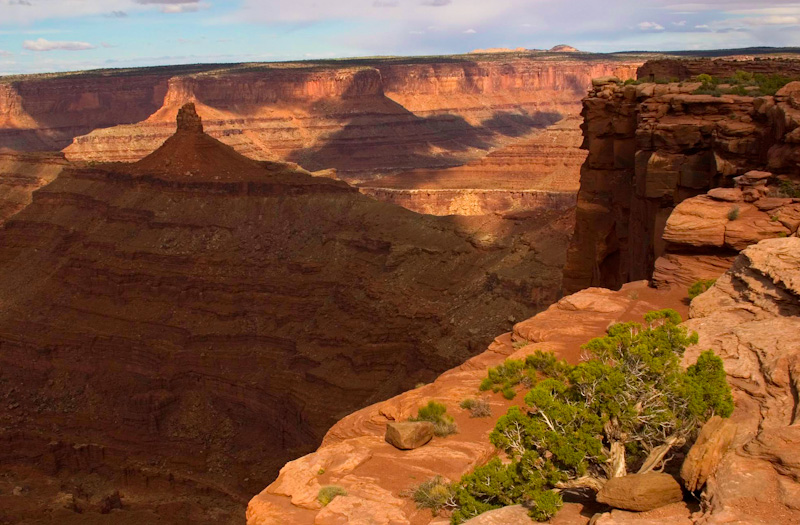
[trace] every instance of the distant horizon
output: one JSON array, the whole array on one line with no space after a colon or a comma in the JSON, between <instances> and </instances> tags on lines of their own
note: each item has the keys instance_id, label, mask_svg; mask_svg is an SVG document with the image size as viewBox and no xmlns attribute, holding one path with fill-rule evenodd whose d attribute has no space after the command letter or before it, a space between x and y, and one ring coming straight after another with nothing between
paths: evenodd
<instances>
[{"instance_id":1,"label":"distant horizon","mask_svg":"<svg viewBox=\"0 0 800 525\"><path fill-rule=\"evenodd\" d=\"M606 4L588 0L493 0L341 0L335 3L316 0L83 0L0 0L0 75L65 72L99 69L218 63L275 62L384 56L414 57L465 54L475 49L502 48L548 49L564 43L590 53L697 51L740 48L792 46L800 42L800 3L796 0L745 1L741 0L617 0Z\"/></svg>"},{"instance_id":2,"label":"distant horizon","mask_svg":"<svg viewBox=\"0 0 800 525\"><path fill-rule=\"evenodd\" d=\"M505 48L486 48L486 52L482 49L459 53L424 55L388 55L350 56L326 58L309 58L278 60L204 62L194 62L132 66L105 67L77 70L47 71L32 73L0 73L0 79L7 78L30 76L65 75L99 72L127 71L140 69L181 68L190 69L194 67L202 69L206 67L269 64L324 64L334 62L392 60L411 60L415 59L480 56L531 53L539 52L544 53L562 54L566 57L573 55L597 55L601 56L620 55L658 55L678 57L715 58L721 57L743 55L800 54L800 47L779 47L758 46L754 47L694 50L667 50L663 51L629 50L598 52L579 50L572 52L551 51L550 49L508 49L508 51L492 51Z\"/></svg>"}]
</instances>

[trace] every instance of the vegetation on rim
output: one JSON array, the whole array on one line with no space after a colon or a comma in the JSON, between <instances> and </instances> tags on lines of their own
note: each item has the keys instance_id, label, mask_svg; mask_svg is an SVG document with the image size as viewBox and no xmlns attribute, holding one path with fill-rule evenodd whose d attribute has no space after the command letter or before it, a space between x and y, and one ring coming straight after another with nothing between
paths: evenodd
<instances>
[{"instance_id":1,"label":"vegetation on rim","mask_svg":"<svg viewBox=\"0 0 800 525\"><path fill-rule=\"evenodd\" d=\"M490 437L493 444L510 458L508 465L496 458L441 492L455 495L451 522L460 523L486 511L508 505L523 504L533 519L543 521L552 517L562 505L561 492L572 489L599 489L609 478L661 469L670 459L670 452L692 439L700 425L714 414L727 417L733 412L733 402L721 360L710 351L702 353L695 364L683 371L679 363L687 346L697 342L697 336L679 325L681 318L673 309L647 313L644 324L630 322L611 325L606 336L592 340L583 347L586 361L574 366L540 351L523 361L506 362L489 377L493 385L519 384L522 377L535 378L533 388L526 394L524 407L513 406L497 423Z\"/></svg>"}]
</instances>

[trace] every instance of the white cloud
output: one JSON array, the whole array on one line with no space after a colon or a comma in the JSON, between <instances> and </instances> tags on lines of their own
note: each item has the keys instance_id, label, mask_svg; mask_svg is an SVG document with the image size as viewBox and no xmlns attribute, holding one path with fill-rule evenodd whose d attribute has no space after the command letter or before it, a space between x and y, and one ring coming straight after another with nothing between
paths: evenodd
<instances>
[{"instance_id":1,"label":"white cloud","mask_svg":"<svg viewBox=\"0 0 800 525\"><path fill-rule=\"evenodd\" d=\"M5 50L0 49L0 56L8 57L13 55L14 54L10 52Z\"/></svg>"},{"instance_id":2,"label":"white cloud","mask_svg":"<svg viewBox=\"0 0 800 525\"><path fill-rule=\"evenodd\" d=\"M655 22L645 21L638 24L637 25L638 28L644 31L665 31L665 27Z\"/></svg>"},{"instance_id":3,"label":"white cloud","mask_svg":"<svg viewBox=\"0 0 800 525\"><path fill-rule=\"evenodd\" d=\"M687 22L686 20L682 20L677 22L672 22L672 25L678 27L682 27L686 26Z\"/></svg>"},{"instance_id":4,"label":"white cloud","mask_svg":"<svg viewBox=\"0 0 800 525\"><path fill-rule=\"evenodd\" d=\"M52 41L40 38L36 40L25 40L23 43L23 48L31 51L40 52L44 52L58 50L79 51L95 49L95 46L87 42L73 41Z\"/></svg>"},{"instance_id":5,"label":"white cloud","mask_svg":"<svg viewBox=\"0 0 800 525\"><path fill-rule=\"evenodd\" d=\"M477 34L477 31L474 29L471 28L464 31L464 34Z\"/></svg>"}]
</instances>

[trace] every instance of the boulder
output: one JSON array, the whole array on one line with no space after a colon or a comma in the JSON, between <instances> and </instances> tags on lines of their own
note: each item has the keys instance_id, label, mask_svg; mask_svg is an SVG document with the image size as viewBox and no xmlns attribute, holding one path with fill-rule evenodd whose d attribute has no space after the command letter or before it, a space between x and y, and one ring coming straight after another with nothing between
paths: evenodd
<instances>
[{"instance_id":1,"label":"boulder","mask_svg":"<svg viewBox=\"0 0 800 525\"><path fill-rule=\"evenodd\" d=\"M742 190L738 188L714 188L707 192L708 196L715 200L730 202L738 202L743 200Z\"/></svg>"},{"instance_id":2,"label":"boulder","mask_svg":"<svg viewBox=\"0 0 800 525\"><path fill-rule=\"evenodd\" d=\"M748 172L744 174L744 178L750 181L755 181L764 180L768 179L774 175L771 172L753 170Z\"/></svg>"},{"instance_id":3,"label":"boulder","mask_svg":"<svg viewBox=\"0 0 800 525\"><path fill-rule=\"evenodd\" d=\"M386 427L385 440L392 445L401 450L410 450L418 448L426 444L433 438L434 432L434 425L429 422L389 422Z\"/></svg>"},{"instance_id":4,"label":"boulder","mask_svg":"<svg viewBox=\"0 0 800 525\"><path fill-rule=\"evenodd\" d=\"M714 474L722 458L730 447L736 434L737 425L729 419L724 419L718 416L714 416L704 425L695 443L690 450L683 464L681 471L681 476L687 489L693 492L702 488L710 476Z\"/></svg>"},{"instance_id":5,"label":"boulder","mask_svg":"<svg viewBox=\"0 0 800 525\"><path fill-rule=\"evenodd\" d=\"M680 485L677 480L668 474L650 472L643 474L635 474L614 478L608 481L598 493L596 499L597 501L619 509L637 511L647 511L682 501L683 493Z\"/></svg>"},{"instance_id":6,"label":"boulder","mask_svg":"<svg viewBox=\"0 0 800 525\"><path fill-rule=\"evenodd\" d=\"M728 214L732 205L714 200L707 196L701 196L685 200L679 204L668 218L663 236L664 240L668 242L693 246L710 246L723 247L725 240L725 232L726 226L729 221Z\"/></svg>"}]
</instances>

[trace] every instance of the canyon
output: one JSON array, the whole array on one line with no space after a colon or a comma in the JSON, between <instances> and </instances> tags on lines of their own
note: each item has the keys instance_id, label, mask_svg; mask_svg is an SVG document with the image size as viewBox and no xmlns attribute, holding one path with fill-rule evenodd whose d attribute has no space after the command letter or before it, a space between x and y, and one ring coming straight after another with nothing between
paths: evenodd
<instances>
[{"instance_id":1,"label":"canyon","mask_svg":"<svg viewBox=\"0 0 800 525\"><path fill-rule=\"evenodd\" d=\"M171 135L177 110L185 103L194 103L208 134L254 159L292 162L309 171L335 170L336 176L351 183L372 182L366 194L420 211L442 215L465 212L471 215L494 209L499 199L510 208L538 209L558 201L562 210L574 205L562 196L537 196L549 189L544 180L552 170L568 177L569 192L577 188L577 170L562 170L561 158L577 162L582 153L577 149L580 102L594 77L613 75L623 79L632 78L644 60L641 55L600 55L570 52L476 54L426 59L360 59L324 62L156 68L0 79L0 151L62 151L71 162L137 161L154 150ZM390 181L383 187L376 179L409 175L411 189L422 171L466 166L456 184L444 178L435 195L403 191ZM505 192L512 187L498 180L488 186L502 195L470 190L485 188L487 179L501 179L511 161L515 168L513 189L529 192ZM524 166L530 162L544 167L545 173Z\"/></svg>"},{"instance_id":2,"label":"canyon","mask_svg":"<svg viewBox=\"0 0 800 525\"><path fill-rule=\"evenodd\" d=\"M0 263L0 462L0 520L16 523L306 523L445 523L406 497L408 489L437 474L454 481L497 454L486 435L512 402L492 394L488 399L494 418L476 420L457 405L476 391L489 366L543 349L576 363L581 345L615 322L639 319L648 310L673 307L701 337L689 356L709 347L723 357L736 400L737 439L706 486L702 509L681 504L659 523L719 523L742 514L764 523L759 505L788 520L797 519L796 419L800 199L784 192L800 181L797 146L800 123L800 83L790 83L773 96L702 95L693 74L796 67L796 60L676 60L645 63L631 85L643 57L595 55L573 51L307 63L205 66L93 72L0 80ZM413 451L396 451L381 439L387 422L405 420L430 398L446 403L460 433ZM570 502L553 523L586 524L597 510L599 523L636 523L619 512ZM698 279L719 278L711 290L689 303L686 288ZM316 498L321 487L334 483L348 490L323 508ZM758 474L743 488L733 481L746 471ZM680 82L646 83L667 74Z\"/></svg>"},{"instance_id":3,"label":"canyon","mask_svg":"<svg viewBox=\"0 0 800 525\"><path fill-rule=\"evenodd\" d=\"M241 522L245 501L273 478L283 463L316 447L328 427L347 413L412 387L463 361L515 320L550 303L557 297L570 220L555 212L518 219L423 216L364 196L343 181L309 175L290 164L252 160L204 133L193 104L178 111L178 131L153 153L138 162L66 168L53 181L34 192L31 203L7 221L0 232L0 297L0 362L3 408L0 412L1 461L14 467L2 480L0 516L14 523L40 515L57 520L82 511L84 519L102 519L105 502L122 490L127 519L155 519L212 523ZM23 500L10 495L17 486L27 491Z\"/></svg>"}]
</instances>

